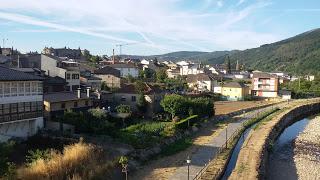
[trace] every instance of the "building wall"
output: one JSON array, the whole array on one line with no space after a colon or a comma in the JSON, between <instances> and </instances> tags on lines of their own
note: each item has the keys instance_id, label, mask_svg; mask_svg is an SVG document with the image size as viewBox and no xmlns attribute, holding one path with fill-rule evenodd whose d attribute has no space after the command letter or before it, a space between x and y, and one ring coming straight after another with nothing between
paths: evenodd
<instances>
[{"instance_id":1,"label":"building wall","mask_svg":"<svg viewBox=\"0 0 320 180\"><path fill-rule=\"evenodd\" d=\"M37 117L39 118L28 119L22 120L24 121L19 121L11 123L0 124L0 142L4 142L10 139L11 138L28 138L26 137L32 136L36 134L38 130L44 127L43 117Z\"/></svg>"},{"instance_id":2,"label":"building wall","mask_svg":"<svg viewBox=\"0 0 320 180\"><path fill-rule=\"evenodd\" d=\"M121 79L120 78L113 75L95 75L100 78L101 78L103 82L105 82L108 87L111 88L120 88L121 83Z\"/></svg>"},{"instance_id":3,"label":"building wall","mask_svg":"<svg viewBox=\"0 0 320 180\"><path fill-rule=\"evenodd\" d=\"M133 77L138 77L139 75L139 69L137 68L114 68L117 69L120 71L120 76L122 77L126 77L130 75Z\"/></svg>"},{"instance_id":4,"label":"building wall","mask_svg":"<svg viewBox=\"0 0 320 180\"><path fill-rule=\"evenodd\" d=\"M244 100L244 97L249 94L249 92L248 88L244 87L246 88L240 88L226 87L222 87L222 92L221 94L227 98L227 100L235 101L240 100Z\"/></svg>"},{"instance_id":5,"label":"building wall","mask_svg":"<svg viewBox=\"0 0 320 180\"><path fill-rule=\"evenodd\" d=\"M87 86L91 87L92 90L96 90L100 91L101 89L101 80L98 80L88 79L84 77L80 77L80 79L81 83L85 84Z\"/></svg>"},{"instance_id":6,"label":"building wall","mask_svg":"<svg viewBox=\"0 0 320 180\"><path fill-rule=\"evenodd\" d=\"M253 78L252 81L253 86L252 87L252 94L253 96L264 97L277 97L278 95L279 83L279 79L277 78L260 78L256 77L258 78Z\"/></svg>"},{"instance_id":7,"label":"building wall","mask_svg":"<svg viewBox=\"0 0 320 180\"><path fill-rule=\"evenodd\" d=\"M26 137L34 135L39 129L43 128L43 108L42 104L43 98L43 90L41 81L13 81L11 82L0 82L0 141L2 142L13 137L26 138Z\"/></svg>"}]
</instances>

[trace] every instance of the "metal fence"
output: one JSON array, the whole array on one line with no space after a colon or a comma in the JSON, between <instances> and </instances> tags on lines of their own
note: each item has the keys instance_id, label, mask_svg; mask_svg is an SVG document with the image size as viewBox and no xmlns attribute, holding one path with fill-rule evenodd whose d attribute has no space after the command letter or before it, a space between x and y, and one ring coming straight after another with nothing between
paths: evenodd
<instances>
[{"instance_id":1,"label":"metal fence","mask_svg":"<svg viewBox=\"0 0 320 180\"><path fill-rule=\"evenodd\" d=\"M249 120L253 118L254 118L258 117L263 110L258 109L257 112L253 113L250 117L243 117L243 118L247 119L243 121L240 128L233 132L231 136L225 141L223 146L218 148L215 152L213 156L196 175L193 179L196 180L201 179L202 175L205 173L209 166L215 158L217 158L218 154L219 156L221 152L228 148L228 144L232 143L232 142L240 137L242 132L245 130L245 123ZM216 179L219 177L212 177L212 179ZM272 109L276 108L272 105L271 108ZM227 128L226 131L226 137L228 137L227 132Z\"/></svg>"}]
</instances>

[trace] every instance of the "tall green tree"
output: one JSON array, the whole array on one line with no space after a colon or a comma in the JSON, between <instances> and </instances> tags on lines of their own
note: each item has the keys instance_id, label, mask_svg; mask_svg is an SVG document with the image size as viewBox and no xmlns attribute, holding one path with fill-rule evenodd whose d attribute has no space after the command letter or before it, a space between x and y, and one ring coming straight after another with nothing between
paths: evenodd
<instances>
[{"instance_id":1,"label":"tall green tree","mask_svg":"<svg viewBox=\"0 0 320 180\"><path fill-rule=\"evenodd\" d=\"M188 105L185 98L182 96L174 94L170 95L166 95L163 99L160 104L166 112L170 113L172 117L172 120L176 115L186 114L187 111L188 113L188 109L187 107Z\"/></svg>"},{"instance_id":2,"label":"tall green tree","mask_svg":"<svg viewBox=\"0 0 320 180\"><path fill-rule=\"evenodd\" d=\"M145 97L143 93L140 93L137 100L137 106L138 110L142 113L145 113L147 109L147 100L146 102Z\"/></svg>"},{"instance_id":3,"label":"tall green tree","mask_svg":"<svg viewBox=\"0 0 320 180\"><path fill-rule=\"evenodd\" d=\"M164 83L167 78L167 74L165 69L161 69L157 71L156 72L156 76L157 82L162 83Z\"/></svg>"}]
</instances>

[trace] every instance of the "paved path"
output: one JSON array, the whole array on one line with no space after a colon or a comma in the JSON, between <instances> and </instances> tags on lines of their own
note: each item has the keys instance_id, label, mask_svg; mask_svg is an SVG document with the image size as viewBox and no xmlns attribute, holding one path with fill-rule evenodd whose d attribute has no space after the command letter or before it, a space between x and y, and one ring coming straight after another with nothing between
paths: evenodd
<instances>
[{"instance_id":1,"label":"paved path","mask_svg":"<svg viewBox=\"0 0 320 180\"><path fill-rule=\"evenodd\" d=\"M190 179L194 179L194 178L199 171L208 163L209 159L212 159L216 154L219 148L225 146L226 137L226 135L229 139L233 133L239 129L240 129L243 122L254 117L259 113L264 112L270 110L274 107L273 106L269 106L271 107L268 107L256 110L237 116L232 117L230 118L241 117L241 119L236 122L230 123L228 124L227 129L227 133L224 131L220 132L220 134L212 139L211 141L202 147L199 148L197 152L196 152L190 157L191 159L191 164L189 168L190 178ZM183 166L179 167L176 171L169 179L172 180L187 180L188 178L188 169L186 164Z\"/></svg>"}]
</instances>

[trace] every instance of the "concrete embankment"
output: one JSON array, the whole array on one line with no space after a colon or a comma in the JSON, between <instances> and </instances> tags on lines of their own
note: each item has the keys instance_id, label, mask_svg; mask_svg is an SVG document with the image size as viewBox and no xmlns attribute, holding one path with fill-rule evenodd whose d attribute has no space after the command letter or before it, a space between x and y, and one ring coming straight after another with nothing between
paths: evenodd
<instances>
[{"instance_id":1,"label":"concrete embankment","mask_svg":"<svg viewBox=\"0 0 320 180\"><path fill-rule=\"evenodd\" d=\"M251 132L246 140L243 145L238 158L237 164L229 179L264 179L267 172L268 152L272 146L274 142L284 129L298 120L304 117L314 114L318 113L320 109L319 99L315 99L312 101L298 101L287 106L285 110L284 110L269 121L265 122L262 124L252 132Z\"/></svg>"},{"instance_id":2,"label":"concrete embankment","mask_svg":"<svg viewBox=\"0 0 320 180\"><path fill-rule=\"evenodd\" d=\"M302 133L300 133L298 137L296 139L294 145L294 160L297 172L298 178L299 179L320 179L320 116L317 116L317 117L311 120Z\"/></svg>"}]
</instances>

